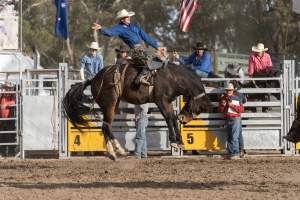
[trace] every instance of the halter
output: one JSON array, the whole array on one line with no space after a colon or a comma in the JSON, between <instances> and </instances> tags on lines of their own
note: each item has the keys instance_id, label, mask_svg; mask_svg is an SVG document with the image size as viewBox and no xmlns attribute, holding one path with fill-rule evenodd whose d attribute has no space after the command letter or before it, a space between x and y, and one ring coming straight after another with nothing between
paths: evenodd
<instances>
[{"instance_id":1,"label":"halter","mask_svg":"<svg viewBox=\"0 0 300 200\"><path fill-rule=\"evenodd\" d=\"M202 93L201 93L198 95L194 97L193 96L193 100L196 100L201 98L205 96L207 94L204 92ZM189 113L190 111L194 119L197 115L198 114L196 114L189 108L188 111Z\"/></svg>"}]
</instances>

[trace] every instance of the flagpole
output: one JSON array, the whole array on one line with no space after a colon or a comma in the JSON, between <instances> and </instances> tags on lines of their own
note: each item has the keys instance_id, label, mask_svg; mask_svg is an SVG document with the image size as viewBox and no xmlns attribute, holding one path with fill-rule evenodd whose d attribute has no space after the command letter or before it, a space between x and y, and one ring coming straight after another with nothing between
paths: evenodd
<instances>
[{"instance_id":1,"label":"flagpole","mask_svg":"<svg viewBox=\"0 0 300 200\"><path fill-rule=\"evenodd\" d=\"M19 28L20 34L19 32L20 37L19 39L20 45L19 43L20 52L24 51L23 50L22 45L23 47L23 31L22 27L23 21L23 17L22 2L23 4L22 0L20 0L19 9L20 14L19 15L20 18L19 21L20 19L19 24Z\"/></svg>"},{"instance_id":2,"label":"flagpole","mask_svg":"<svg viewBox=\"0 0 300 200\"><path fill-rule=\"evenodd\" d=\"M66 40L67 50L69 55L70 61L71 66L74 66L75 62L74 61L74 56L73 51L71 47L69 33L68 36ZM68 5L68 9L71 10L72 8L72 4L69 3Z\"/></svg>"},{"instance_id":3,"label":"flagpole","mask_svg":"<svg viewBox=\"0 0 300 200\"><path fill-rule=\"evenodd\" d=\"M55 3L57 10L56 16L55 33L58 37L60 37L64 38L66 42L67 50L69 57L70 65L73 66L74 66L75 62L74 61L74 55L73 51L71 47L69 35L68 24L68 11L69 7L68 4L68 0L55 0Z\"/></svg>"},{"instance_id":4,"label":"flagpole","mask_svg":"<svg viewBox=\"0 0 300 200\"><path fill-rule=\"evenodd\" d=\"M93 32L94 41L98 43L99 45L98 38L98 32L99 31L95 30ZM96 23L98 23L98 20L96 20Z\"/></svg>"},{"instance_id":5,"label":"flagpole","mask_svg":"<svg viewBox=\"0 0 300 200\"><path fill-rule=\"evenodd\" d=\"M71 66L74 66L74 55L70 44L70 40L69 37L66 39L67 49L70 59L70 62Z\"/></svg>"}]
</instances>

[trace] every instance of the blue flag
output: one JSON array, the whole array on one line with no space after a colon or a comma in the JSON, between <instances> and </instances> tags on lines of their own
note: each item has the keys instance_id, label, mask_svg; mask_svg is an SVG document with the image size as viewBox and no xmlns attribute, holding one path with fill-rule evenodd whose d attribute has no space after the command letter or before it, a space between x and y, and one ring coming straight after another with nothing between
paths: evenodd
<instances>
[{"instance_id":1,"label":"blue flag","mask_svg":"<svg viewBox=\"0 0 300 200\"><path fill-rule=\"evenodd\" d=\"M68 24L68 0L55 0L55 4L57 9L56 18L55 30L55 34L59 37L66 39L69 37Z\"/></svg>"}]
</instances>

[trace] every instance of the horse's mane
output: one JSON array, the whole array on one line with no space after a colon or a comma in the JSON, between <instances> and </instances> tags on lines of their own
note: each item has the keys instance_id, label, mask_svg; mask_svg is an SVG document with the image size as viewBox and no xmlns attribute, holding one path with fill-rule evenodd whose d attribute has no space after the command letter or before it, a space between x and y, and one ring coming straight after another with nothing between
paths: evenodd
<instances>
[{"instance_id":1,"label":"horse's mane","mask_svg":"<svg viewBox=\"0 0 300 200\"><path fill-rule=\"evenodd\" d=\"M193 70L187 65L177 65L173 63L169 63L167 66L170 70L176 73L178 73L185 76L192 81L197 81L201 82L201 78L197 76Z\"/></svg>"},{"instance_id":2,"label":"horse's mane","mask_svg":"<svg viewBox=\"0 0 300 200\"><path fill-rule=\"evenodd\" d=\"M199 95L199 91L195 91L196 88L194 87L190 87L189 89L191 93L190 94L188 97L188 103L190 108L189 109L194 113L198 114L202 112L209 112L211 109L211 105L207 96L205 95L204 97L197 99L193 99L194 95ZM205 90L202 84L201 78L195 74L195 72L190 68L186 65L176 65L172 63L171 62L168 66L170 69L170 71L183 75L188 81L189 82L193 84L198 84L202 86L203 92L205 92Z\"/></svg>"}]
</instances>

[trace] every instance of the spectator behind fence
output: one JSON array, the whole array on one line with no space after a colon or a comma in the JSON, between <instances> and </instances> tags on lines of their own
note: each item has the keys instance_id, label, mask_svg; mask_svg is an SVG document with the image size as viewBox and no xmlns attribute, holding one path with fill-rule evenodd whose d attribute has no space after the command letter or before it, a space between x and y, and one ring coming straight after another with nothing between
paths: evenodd
<instances>
[{"instance_id":1,"label":"spectator behind fence","mask_svg":"<svg viewBox=\"0 0 300 200\"><path fill-rule=\"evenodd\" d=\"M206 78L210 76L212 73L212 59L211 55L208 51L207 47L201 42L197 42L196 44L197 45L193 47L194 51L189 57L179 56L180 55L176 52L173 53L174 58L178 59L181 65L182 64L186 65L188 64L192 64L192 68L195 73L200 77L202 78Z\"/></svg>"},{"instance_id":2,"label":"spectator behind fence","mask_svg":"<svg viewBox=\"0 0 300 200\"><path fill-rule=\"evenodd\" d=\"M250 55L249 60L248 73L249 77L269 77L272 70L272 66L273 66L271 58L269 54L265 52L269 49L264 47L264 44L260 43L258 43L257 46L253 46L252 49L253 53Z\"/></svg>"},{"instance_id":3,"label":"spectator behind fence","mask_svg":"<svg viewBox=\"0 0 300 200\"><path fill-rule=\"evenodd\" d=\"M243 101L241 97L237 95L236 90L233 84L230 82L226 88L226 92L223 96L222 94L221 100L219 103L219 112L225 113L224 114L225 120L228 133L227 144L228 155L224 158L229 159L236 159L240 158L241 155L242 157L243 149L243 144L242 127L241 114L244 110Z\"/></svg>"},{"instance_id":4,"label":"spectator behind fence","mask_svg":"<svg viewBox=\"0 0 300 200\"><path fill-rule=\"evenodd\" d=\"M16 94L14 93L2 93L0 96L0 102L1 106L0 113L0 118L5 118L14 117L12 116L15 109L15 107L11 107L11 106L16 104ZM0 87L2 88L4 92L16 91L16 85L11 82L7 81ZM5 120L1 122L3 122L4 126L9 124L10 121L5 121Z\"/></svg>"},{"instance_id":5,"label":"spectator behind fence","mask_svg":"<svg viewBox=\"0 0 300 200\"><path fill-rule=\"evenodd\" d=\"M80 62L80 68L81 66L80 75L82 80L89 80L93 79L96 74L104 67L103 57L101 54L97 53L99 50L100 49L98 43L93 41L89 47L89 50L87 54L81 57Z\"/></svg>"}]
</instances>

